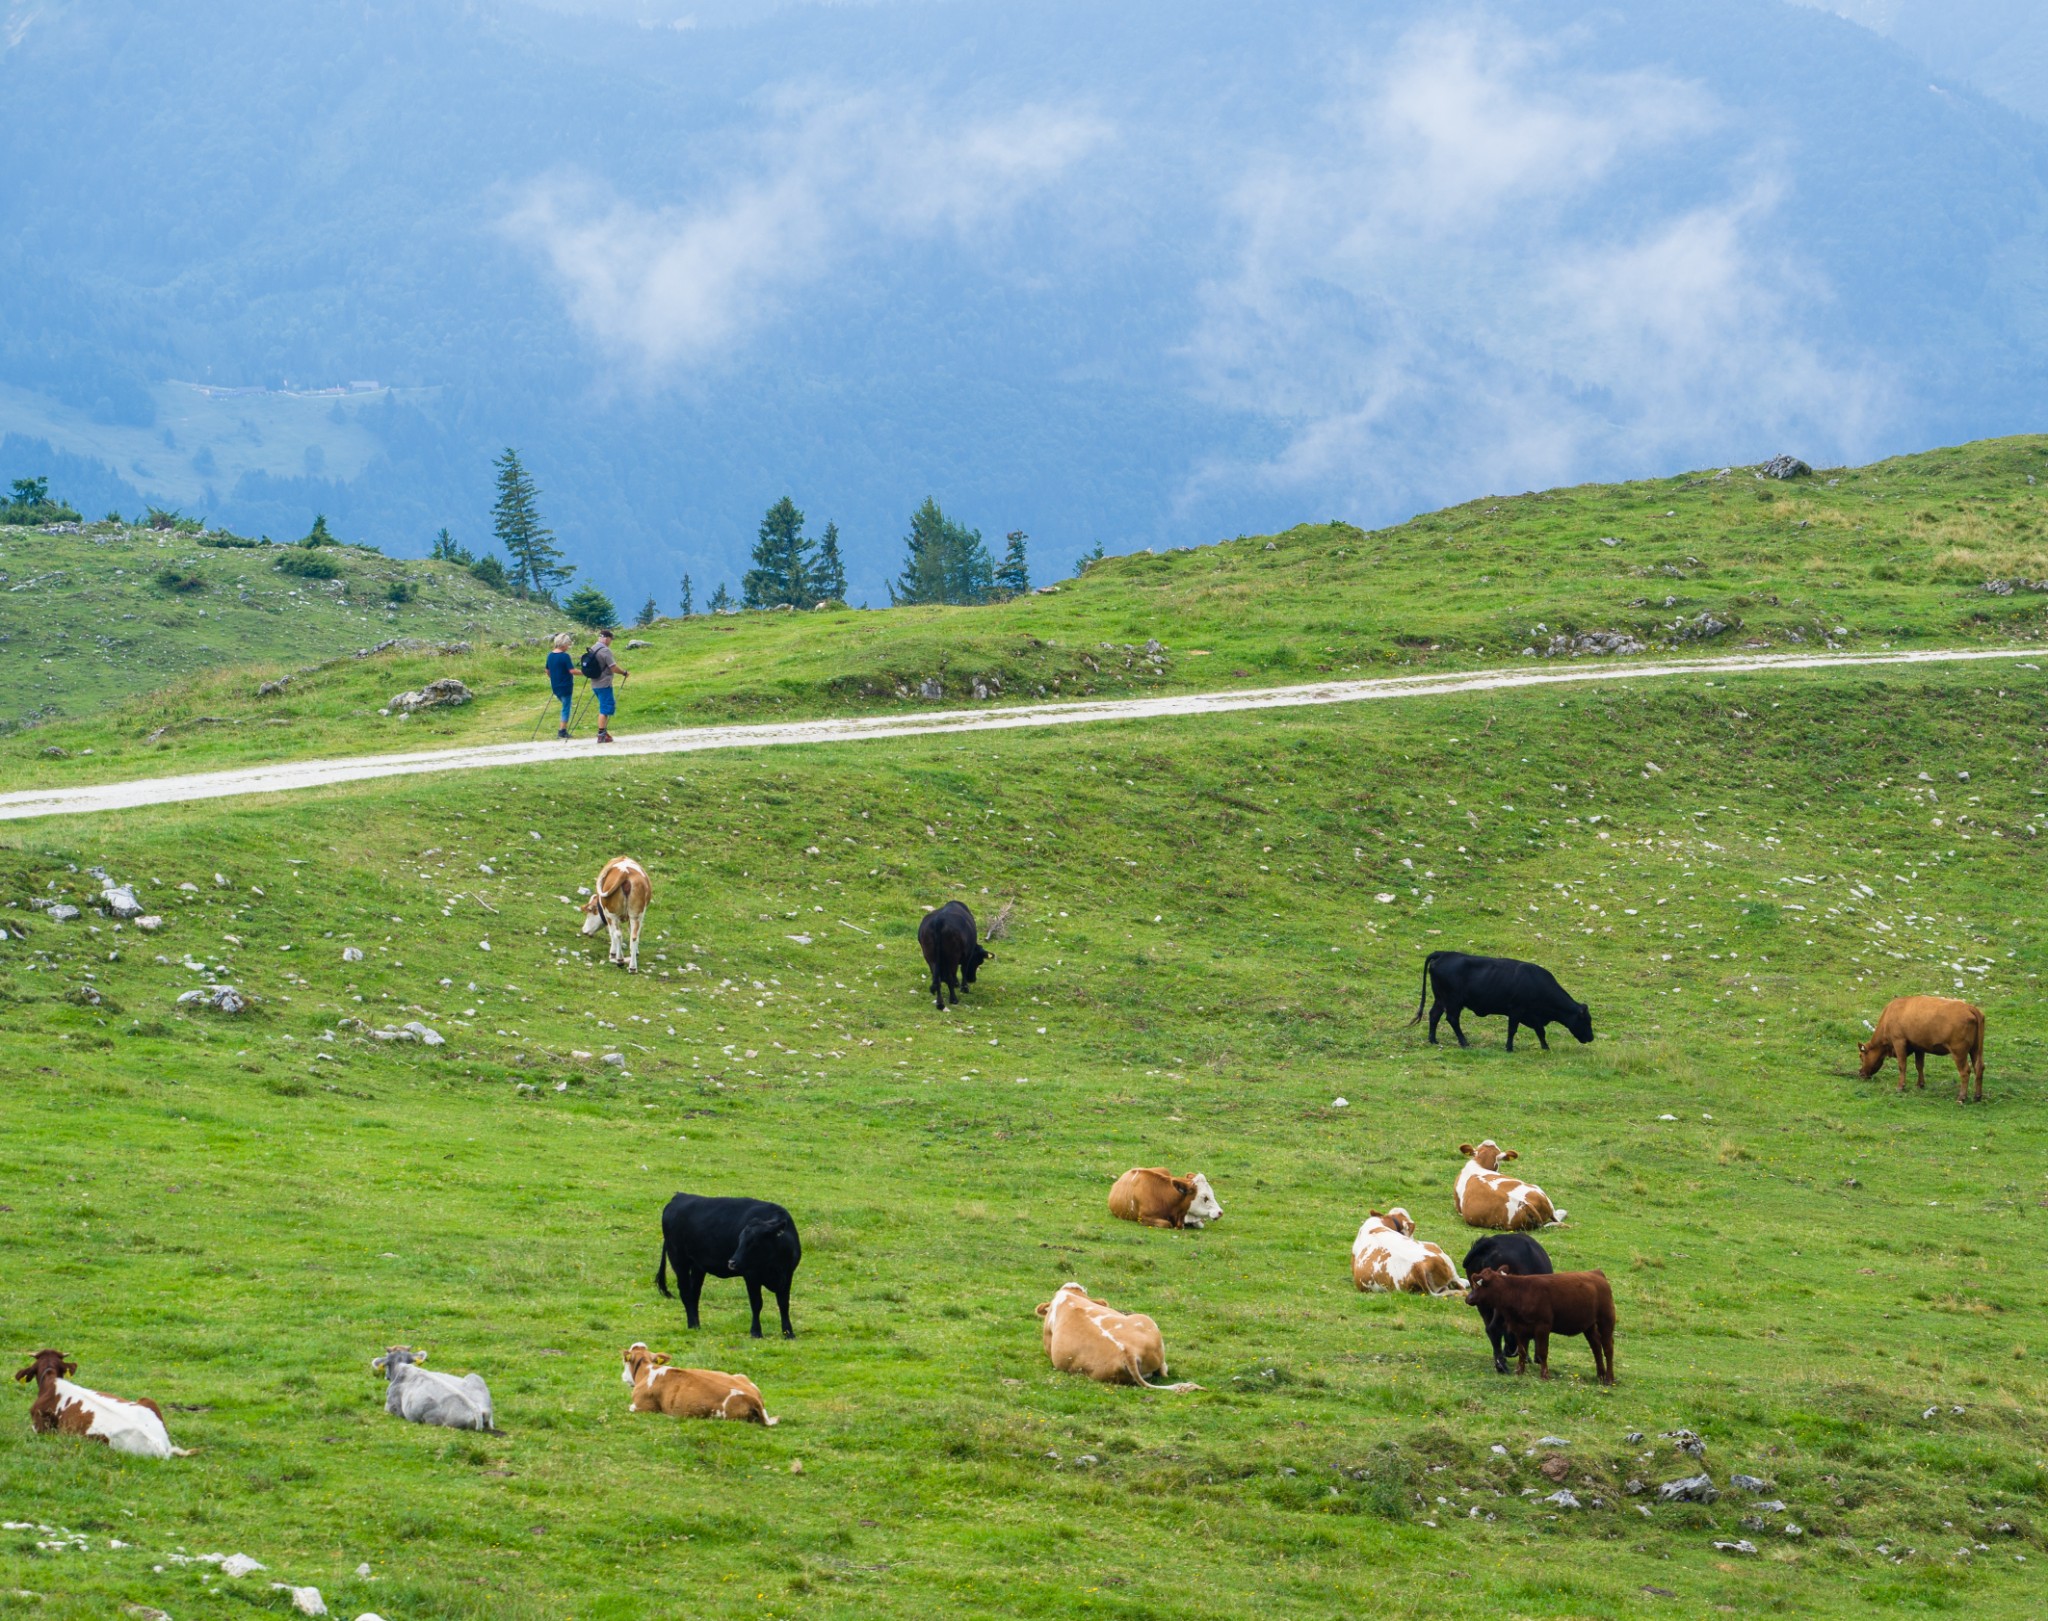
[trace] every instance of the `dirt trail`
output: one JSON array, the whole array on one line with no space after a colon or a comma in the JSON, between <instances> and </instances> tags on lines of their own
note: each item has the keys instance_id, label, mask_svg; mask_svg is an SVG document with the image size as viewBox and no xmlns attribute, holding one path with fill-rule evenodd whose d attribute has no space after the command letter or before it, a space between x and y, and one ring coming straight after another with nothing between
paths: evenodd
<instances>
[{"instance_id":1,"label":"dirt trail","mask_svg":"<svg viewBox=\"0 0 2048 1621\"><path fill-rule=\"evenodd\" d=\"M1314 683L1277 688L746 725L708 726L626 736L608 747L585 741L496 744L418 753L307 760L218 772L0 795L0 820L77 815L193 800L287 792L383 777L519 765L584 765L598 759L729 749L858 742L886 738L1151 719L1487 692L1506 689L1743 673L2044 659L2039 649L1897 651L1866 654L1761 654L1692 659L1583 662L1526 668Z\"/></svg>"}]
</instances>

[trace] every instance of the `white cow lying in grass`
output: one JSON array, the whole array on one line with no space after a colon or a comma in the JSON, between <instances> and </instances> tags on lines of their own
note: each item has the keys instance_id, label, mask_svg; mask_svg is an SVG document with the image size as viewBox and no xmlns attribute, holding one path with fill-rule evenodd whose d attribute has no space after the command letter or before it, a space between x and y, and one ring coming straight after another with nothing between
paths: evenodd
<instances>
[{"instance_id":1,"label":"white cow lying in grass","mask_svg":"<svg viewBox=\"0 0 2048 1621\"><path fill-rule=\"evenodd\" d=\"M427 1353L396 1345L372 1361L373 1370L384 1373L388 1382L386 1410L410 1422L502 1434L496 1427L491 1397L483 1377L474 1373L459 1377L422 1368Z\"/></svg>"}]
</instances>

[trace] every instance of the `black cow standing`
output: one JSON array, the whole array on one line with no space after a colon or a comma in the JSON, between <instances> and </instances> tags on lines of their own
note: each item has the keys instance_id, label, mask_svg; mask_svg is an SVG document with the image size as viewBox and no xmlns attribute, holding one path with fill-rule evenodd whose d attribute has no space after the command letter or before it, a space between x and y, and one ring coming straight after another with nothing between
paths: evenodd
<instances>
[{"instance_id":1,"label":"black cow standing","mask_svg":"<svg viewBox=\"0 0 2048 1621\"><path fill-rule=\"evenodd\" d=\"M1447 1018L1462 1048L1469 1045L1460 1025L1460 1015L1467 1010L1478 1016L1505 1015L1508 1019L1507 1050L1512 1052L1517 1029L1524 1024L1535 1031L1544 1050L1549 1050L1544 1028L1551 1023L1562 1024L1582 1045L1594 1039L1588 1004L1573 1000L1547 968L1513 959L1476 956L1457 952L1431 952L1425 960L1423 990L1412 1025L1422 1019L1425 1005L1429 1014L1429 1042L1436 1045L1439 1020ZM1429 1003L1433 985L1436 1002Z\"/></svg>"},{"instance_id":2,"label":"black cow standing","mask_svg":"<svg viewBox=\"0 0 2048 1621\"><path fill-rule=\"evenodd\" d=\"M978 941L976 921L967 906L955 899L926 914L919 924L918 941L931 973L930 987L937 1007L942 1010L948 1005L941 993L942 984L957 1004L961 987L972 988L979 966L993 957Z\"/></svg>"},{"instance_id":3,"label":"black cow standing","mask_svg":"<svg viewBox=\"0 0 2048 1621\"><path fill-rule=\"evenodd\" d=\"M762 1289L771 1290L777 1301L784 1338L795 1337L788 1310L792 1279L803 1253L791 1213L778 1204L749 1198L696 1196L678 1192L668 1203L662 1214L663 1248L655 1279L661 1295L668 1297L667 1268L673 1264L689 1328L699 1327L699 1298L706 1275L725 1279L737 1275L745 1280L752 1313L751 1336L761 1338Z\"/></svg>"},{"instance_id":4,"label":"black cow standing","mask_svg":"<svg viewBox=\"0 0 2048 1621\"><path fill-rule=\"evenodd\" d=\"M1470 1280L1489 1267L1527 1275L1551 1275L1554 1266L1542 1245L1525 1233L1502 1233L1483 1237L1470 1248L1464 1258L1463 1273ZM1519 1355L1519 1337L1499 1319L1498 1315L1483 1304L1477 1307L1491 1344L1497 1373L1508 1373L1508 1358Z\"/></svg>"}]
</instances>

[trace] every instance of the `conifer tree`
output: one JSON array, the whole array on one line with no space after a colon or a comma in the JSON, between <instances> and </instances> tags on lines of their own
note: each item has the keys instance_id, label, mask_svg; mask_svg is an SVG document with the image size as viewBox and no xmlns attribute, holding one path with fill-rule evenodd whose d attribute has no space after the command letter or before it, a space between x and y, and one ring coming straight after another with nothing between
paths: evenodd
<instances>
[{"instance_id":1,"label":"conifer tree","mask_svg":"<svg viewBox=\"0 0 2048 1621\"><path fill-rule=\"evenodd\" d=\"M804 515L786 495L769 508L761 523L753 553L754 566L743 578L743 601L747 608L764 608L785 605L797 608L809 607L807 568L810 544L803 534Z\"/></svg>"},{"instance_id":2,"label":"conifer tree","mask_svg":"<svg viewBox=\"0 0 2048 1621\"><path fill-rule=\"evenodd\" d=\"M585 583L567 597L561 606L563 611L572 619L594 630L615 626L618 618L614 605L606 595L592 584Z\"/></svg>"},{"instance_id":3,"label":"conifer tree","mask_svg":"<svg viewBox=\"0 0 2048 1621\"><path fill-rule=\"evenodd\" d=\"M994 584L998 592L1011 596L1022 595L1030 590L1029 574L1026 553L1027 534L1021 530L1009 532L1004 560L995 573Z\"/></svg>"},{"instance_id":4,"label":"conifer tree","mask_svg":"<svg viewBox=\"0 0 2048 1621\"><path fill-rule=\"evenodd\" d=\"M979 531L967 529L946 517L933 498L927 497L912 519L901 577L889 586L892 603L902 605L933 603L977 603L987 600L993 586L993 567Z\"/></svg>"},{"instance_id":5,"label":"conifer tree","mask_svg":"<svg viewBox=\"0 0 2048 1621\"><path fill-rule=\"evenodd\" d=\"M805 606L816 606L819 602L845 601L846 581L836 524L829 521L818 543L816 557L809 570L809 601Z\"/></svg>"},{"instance_id":6,"label":"conifer tree","mask_svg":"<svg viewBox=\"0 0 2048 1621\"><path fill-rule=\"evenodd\" d=\"M680 595L680 615L686 618L692 616L694 611L694 602L691 576L686 572L682 577Z\"/></svg>"},{"instance_id":7,"label":"conifer tree","mask_svg":"<svg viewBox=\"0 0 2048 1621\"><path fill-rule=\"evenodd\" d=\"M725 583L721 581L707 604L707 611L714 614L729 611L732 607L732 599Z\"/></svg>"},{"instance_id":8,"label":"conifer tree","mask_svg":"<svg viewBox=\"0 0 2048 1621\"><path fill-rule=\"evenodd\" d=\"M650 596L642 606L635 618L635 627L642 628L652 625L659 616L658 606L654 597Z\"/></svg>"},{"instance_id":9,"label":"conifer tree","mask_svg":"<svg viewBox=\"0 0 2048 1621\"><path fill-rule=\"evenodd\" d=\"M574 574L574 567L565 565L552 532L540 520L537 489L515 450L509 447L495 463L497 495L493 508L494 533L510 560L510 573L519 594L547 598Z\"/></svg>"},{"instance_id":10,"label":"conifer tree","mask_svg":"<svg viewBox=\"0 0 2048 1621\"><path fill-rule=\"evenodd\" d=\"M335 538L328 528L323 514L316 514L310 531L299 543L306 547L317 547L336 544Z\"/></svg>"}]
</instances>

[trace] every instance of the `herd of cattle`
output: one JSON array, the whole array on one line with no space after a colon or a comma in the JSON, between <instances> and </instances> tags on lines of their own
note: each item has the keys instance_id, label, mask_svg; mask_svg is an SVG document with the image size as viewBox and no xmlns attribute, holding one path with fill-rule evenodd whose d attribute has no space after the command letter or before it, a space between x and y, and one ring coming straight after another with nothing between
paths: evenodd
<instances>
[{"instance_id":1,"label":"herd of cattle","mask_svg":"<svg viewBox=\"0 0 2048 1621\"><path fill-rule=\"evenodd\" d=\"M1497 1371L1526 1373L1532 1348L1540 1377L1547 1379L1550 1338L1586 1338L1600 1383L1614 1384L1615 1305L1608 1281L1600 1270L1558 1273L1531 1231L1565 1224L1567 1214L1540 1188L1499 1169L1519 1156L1490 1139L1459 1146L1466 1159L1452 1187L1455 1210L1468 1226L1491 1231L1468 1248L1460 1272L1440 1245L1417 1238L1415 1221L1404 1207L1369 1212L1352 1245L1352 1277L1360 1291L1461 1295L1481 1316ZM760 1338L764 1291L775 1296L784 1338L795 1337L788 1301L803 1249L790 1211L766 1200L676 1194L664 1209L655 1287L666 1297L672 1268L690 1330L700 1326L700 1296L706 1278L742 1278L749 1294L752 1338ZM1462 1014L1507 1017L1509 1050L1519 1028L1529 1027L1547 1051L1546 1027L1559 1024L1583 1044L1593 1039L1591 1013L1545 969L1525 962L1440 951L1425 958L1423 995L1411 1026L1428 1010L1430 1043L1445 1020L1463 1047ZM1201 1387L1169 1383L1163 1336L1153 1317L1118 1311L1070 1281L1038 1308L1046 1354L1057 1369L1101 1381L1178 1392ZM29 1412L33 1430L97 1440L122 1453L163 1459L190 1454L172 1445L158 1404L109 1396L73 1382L78 1365L58 1350L44 1349L14 1377L37 1390ZM1911 1056L1923 1090L1926 1055L1951 1055L1958 1068L1958 1102L1983 1098L1985 1015L1972 1003L1913 995L1889 1002L1859 1053L1863 1079L1895 1059L1903 1093ZM774 1424L755 1385L742 1375L675 1365L637 1341L622 1353L622 1379L630 1389L629 1411ZM397 1344L370 1364L387 1382L386 1411L411 1422L501 1434L484 1378L426 1369L426 1352ZM1111 1216L1156 1229L1197 1229L1221 1219L1224 1210L1206 1176L1138 1166L1117 1177L1107 1200ZM926 914L917 931L935 1001L942 1011L990 960L970 909L956 900ZM632 970L652 887L641 865L623 856L607 863L584 907L583 933L608 930L611 962Z\"/></svg>"}]
</instances>

